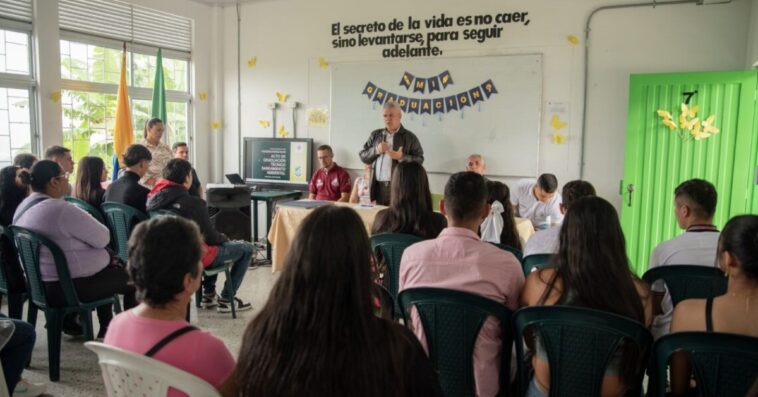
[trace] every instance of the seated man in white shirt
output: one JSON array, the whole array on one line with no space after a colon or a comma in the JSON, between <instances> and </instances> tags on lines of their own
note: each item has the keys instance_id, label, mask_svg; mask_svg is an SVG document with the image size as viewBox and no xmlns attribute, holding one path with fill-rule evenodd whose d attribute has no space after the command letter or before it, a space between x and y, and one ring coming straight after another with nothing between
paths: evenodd
<instances>
[{"instance_id":1,"label":"seated man in white shirt","mask_svg":"<svg viewBox=\"0 0 758 397\"><path fill-rule=\"evenodd\" d=\"M717 250L720 233L713 222L717 201L717 193L714 186L710 182L700 179L691 179L680 184L675 190L675 208L674 213L679 227L686 231L682 235L661 243L652 252L649 262L649 269L661 266L674 265L690 265L717 266ZM654 314L658 316L653 321L651 331L656 339L669 333L673 304L663 282L658 280L651 287L654 299L653 306Z\"/></svg>"},{"instance_id":2,"label":"seated man in white shirt","mask_svg":"<svg viewBox=\"0 0 758 397\"><path fill-rule=\"evenodd\" d=\"M557 254L559 247L559 237L561 226L560 223L545 230L540 230L529 238L524 249L523 257L536 254ZM567 183L563 186L562 193L562 201L560 204L560 211L563 216L570 206L579 199L584 197L595 196L596 192L594 187L591 183L581 180L575 180Z\"/></svg>"},{"instance_id":3,"label":"seated man in white shirt","mask_svg":"<svg viewBox=\"0 0 758 397\"><path fill-rule=\"evenodd\" d=\"M513 189L512 203L516 212L516 216L529 219L536 229L547 229L550 225L562 223L563 215L560 211L561 195L556 192L558 185L557 178L552 174L542 174L535 180L526 179L519 181L514 190Z\"/></svg>"}]
</instances>

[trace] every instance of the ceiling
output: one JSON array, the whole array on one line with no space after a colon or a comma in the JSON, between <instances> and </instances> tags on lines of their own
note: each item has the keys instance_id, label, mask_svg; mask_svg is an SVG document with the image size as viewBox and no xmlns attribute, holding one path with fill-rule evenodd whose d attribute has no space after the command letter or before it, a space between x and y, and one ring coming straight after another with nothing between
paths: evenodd
<instances>
[{"instance_id":1,"label":"ceiling","mask_svg":"<svg viewBox=\"0 0 758 397\"><path fill-rule=\"evenodd\" d=\"M245 3L251 3L267 1L274 1L272 0L190 0L195 2L207 5L224 7L225 6L232 6L238 3L244 4Z\"/></svg>"}]
</instances>

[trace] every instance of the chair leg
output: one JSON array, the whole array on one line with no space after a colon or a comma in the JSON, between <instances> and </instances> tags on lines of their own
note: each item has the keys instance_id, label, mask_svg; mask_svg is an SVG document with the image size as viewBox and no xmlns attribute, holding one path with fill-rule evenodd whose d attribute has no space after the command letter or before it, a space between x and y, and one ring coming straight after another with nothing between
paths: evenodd
<instances>
[{"instance_id":1,"label":"chair leg","mask_svg":"<svg viewBox=\"0 0 758 397\"><path fill-rule=\"evenodd\" d=\"M230 294L230 302L232 315L233 319L236 319L236 311L235 300L236 294L233 288L229 288L231 289ZM225 276L227 280L227 284L231 286L233 283L231 282L230 269L228 266L225 271Z\"/></svg>"},{"instance_id":2,"label":"chair leg","mask_svg":"<svg viewBox=\"0 0 758 397\"><path fill-rule=\"evenodd\" d=\"M49 358L49 376L51 381L55 382L59 381L60 371L60 359L61 341L63 314L60 310L52 309L47 309L45 313L47 324L48 352Z\"/></svg>"},{"instance_id":3,"label":"chair leg","mask_svg":"<svg viewBox=\"0 0 758 397\"><path fill-rule=\"evenodd\" d=\"M30 299L29 299L28 303L27 318L27 322L31 324L32 326L36 326L37 317L38 309L35 303Z\"/></svg>"},{"instance_id":4,"label":"chair leg","mask_svg":"<svg viewBox=\"0 0 758 397\"><path fill-rule=\"evenodd\" d=\"M93 327L92 314L91 310L83 310L79 312L80 320L84 329L85 336L85 340L90 341L94 340L94 331Z\"/></svg>"},{"instance_id":5,"label":"chair leg","mask_svg":"<svg viewBox=\"0 0 758 397\"><path fill-rule=\"evenodd\" d=\"M8 295L8 299L9 317L20 320L23 319L23 313L24 293L12 293Z\"/></svg>"}]
</instances>

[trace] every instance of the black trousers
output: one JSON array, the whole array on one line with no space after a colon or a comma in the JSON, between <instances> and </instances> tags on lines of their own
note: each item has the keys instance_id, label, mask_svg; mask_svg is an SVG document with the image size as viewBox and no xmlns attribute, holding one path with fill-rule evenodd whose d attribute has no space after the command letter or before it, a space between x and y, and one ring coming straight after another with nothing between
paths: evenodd
<instances>
[{"instance_id":1,"label":"black trousers","mask_svg":"<svg viewBox=\"0 0 758 397\"><path fill-rule=\"evenodd\" d=\"M376 204L380 205L389 206L390 202L391 193L390 186L391 182L383 182L377 181L375 185L377 190L376 195Z\"/></svg>"},{"instance_id":2,"label":"black trousers","mask_svg":"<svg viewBox=\"0 0 758 397\"><path fill-rule=\"evenodd\" d=\"M90 302L110 297L116 294L123 294L124 298L123 305L125 310L133 307L137 305L134 286L129 285L129 277L125 269L121 267L109 265L99 272L89 277L77 278L73 278L73 283L79 299L82 302ZM54 282L45 282L46 297L49 305L53 307L65 305L65 297L58 281ZM100 326L100 334L104 336L104 331L107 330L108 325L112 318L113 314L111 305L105 305L97 308L97 313Z\"/></svg>"}]
</instances>

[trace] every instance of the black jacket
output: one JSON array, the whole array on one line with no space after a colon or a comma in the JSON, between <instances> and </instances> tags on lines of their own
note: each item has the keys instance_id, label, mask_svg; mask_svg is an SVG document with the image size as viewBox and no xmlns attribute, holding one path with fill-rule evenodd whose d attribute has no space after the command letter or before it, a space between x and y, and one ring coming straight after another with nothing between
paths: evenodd
<instances>
[{"instance_id":1,"label":"black jacket","mask_svg":"<svg viewBox=\"0 0 758 397\"><path fill-rule=\"evenodd\" d=\"M201 199L191 196L183 186L169 186L157 192L157 193L148 199L147 206L147 211L162 210L168 210L175 213L180 216L193 221L198 225L202 234L206 244L211 245L219 245L229 240L223 233L219 233L211 223L207 208L205 202Z\"/></svg>"},{"instance_id":2,"label":"black jacket","mask_svg":"<svg viewBox=\"0 0 758 397\"><path fill-rule=\"evenodd\" d=\"M130 171L125 171L122 176L108 186L104 196L104 202L115 202L124 204L146 213L146 206L147 196L150 191L149 189L139 184L140 177L136 174Z\"/></svg>"},{"instance_id":3,"label":"black jacket","mask_svg":"<svg viewBox=\"0 0 758 397\"><path fill-rule=\"evenodd\" d=\"M413 133L406 129L401 125L398 131L394 134L392 150L398 150L398 148L403 147L403 157L401 161L414 161L420 163L424 161L423 149L417 137ZM380 155L376 150L376 146L385 140L386 129L383 128L372 131L368 139L359 154L362 162L368 165L373 164ZM376 179L372 168L370 191L372 200L376 200ZM394 172L395 167L399 162L396 160L392 160L392 171Z\"/></svg>"}]
</instances>

